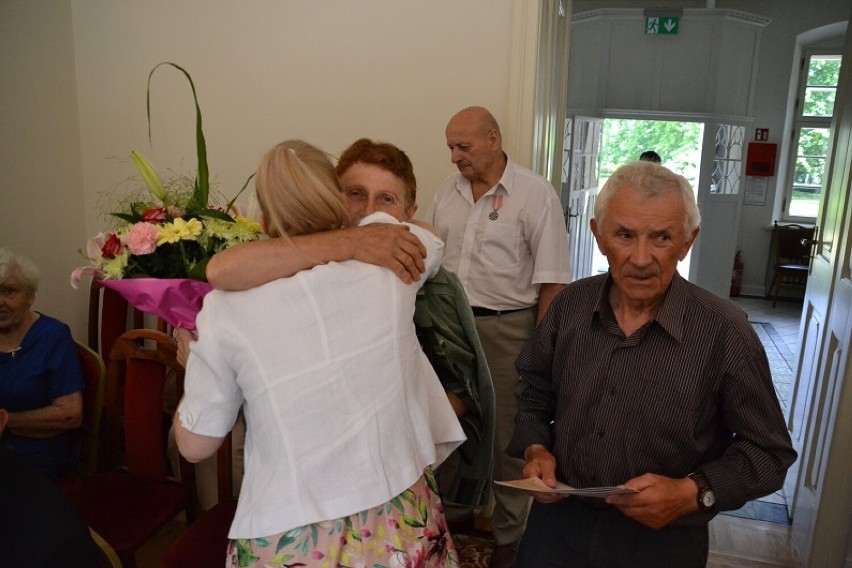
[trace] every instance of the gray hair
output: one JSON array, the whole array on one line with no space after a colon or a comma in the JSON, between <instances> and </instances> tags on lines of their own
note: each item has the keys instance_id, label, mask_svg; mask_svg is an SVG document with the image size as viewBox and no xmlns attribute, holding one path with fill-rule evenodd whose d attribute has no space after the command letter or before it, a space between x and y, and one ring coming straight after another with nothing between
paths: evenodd
<instances>
[{"instance_id":1,"label":"gray hair","mask_svg":"<svg viewBox=\"0 0 852 568\"><path fill-rule=\"evenodd\" d=\"M0 282L12 279L23 286L30 295L35 294L38 288L39 280L39 270L35 264L27 258L20 255L14 254L11 250L4 248L0 248Z\"/></svg>"},{"instance_id":2,"label":"gray hair","mask_svg":"<svg viewBox=\"0 0 852 568\"><path fill-rule=\"evenodd\" d=\"M693 189L685 178L658 164L646 161L637 161L619 167L607 181L597 196L594 206L594 217L599 225L603 222L607 206L612 197L621 189L626 186L634 188L643 199L651 198L668 194L675 194L681 198L685 214L684 223L684 228L687 235L699 226L701 220Z\"/></svg>"}]
</instances>

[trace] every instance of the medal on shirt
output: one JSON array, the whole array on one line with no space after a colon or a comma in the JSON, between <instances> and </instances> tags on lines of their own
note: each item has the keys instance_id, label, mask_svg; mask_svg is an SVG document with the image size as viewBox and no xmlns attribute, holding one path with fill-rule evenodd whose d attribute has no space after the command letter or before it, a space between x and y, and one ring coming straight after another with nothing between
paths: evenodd
<instances>
[{"instance_id":1,"label":"medal on shirt","mask_svg":"<svg viewBox=\"0 0 852 568\"><path fill-rule=\"evenodd\" d=\"M493 221L498 219L499 215L498 210L502 207L503 203L503 194L494 194L491 196L492 204L492 211L488 214L489 219Z\"/></svg>"}]
</instances>

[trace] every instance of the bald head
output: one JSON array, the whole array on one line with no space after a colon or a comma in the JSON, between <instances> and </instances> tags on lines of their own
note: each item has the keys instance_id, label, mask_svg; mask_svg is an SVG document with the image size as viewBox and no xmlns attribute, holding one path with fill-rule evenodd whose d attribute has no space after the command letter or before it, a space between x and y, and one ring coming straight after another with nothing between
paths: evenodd
<instances>
[{"instance_id":1,"label":"bald head","mask_svg":"<svg viewBox=\"0 0 852 568\"><path fill-rule=\"evenodd\" d=\"M451 118L447 126L447 130L463 128L474 131L482 135L486 135L492 130L496 131L499 137L501 135L499 125L493 115L486 108L479 106L472 106L461 110Z\"/></svg>"},{"instance_id":2,"label":"bald head","mask_svg":"<svg viewBox=\"0 0 852 568\"><path fill-rule=\"evenodd\" d=\"M445 131L448 147L451 152L451 159L464 177L471 181L475 190L480 186L485 187L486 191L500 179L506 164L506 159L502 149L502 138L499 126L493 115L485 108L478 106L471 106L460 111L453 116L448 123Z\"/></svg>"}]
</instances>

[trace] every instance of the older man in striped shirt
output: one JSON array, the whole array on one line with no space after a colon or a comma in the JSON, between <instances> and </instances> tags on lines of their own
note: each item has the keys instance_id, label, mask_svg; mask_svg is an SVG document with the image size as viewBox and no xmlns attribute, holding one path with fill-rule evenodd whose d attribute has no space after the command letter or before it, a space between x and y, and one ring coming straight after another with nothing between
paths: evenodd
<instances>
[{"instance_id":1,"label":"older man in striped shirt","mask_svg":"<svg viewBox=\"0 0 852 568\"><path fill-rule=\"evenodd\" d=\"M692 189L684 178L650 162L635 162L618 169L599 193L591 226L599 247L610 263L610 273L576 281L560 293L520 355L517 366L523 380L517 391L516 429L508 452L525 459L524 477L538 477L551 488L559 481L577 488L622 485L636 492L592 499L537 492L520 548L518 568L650 566L705 567L708 553L708 523L718 511L740 508L746 502L781 488L786 471L796 458L773 386L765 352L740 308L685 280L675 271L698 235L700 218Z\"/></svg>"}]
</instances>

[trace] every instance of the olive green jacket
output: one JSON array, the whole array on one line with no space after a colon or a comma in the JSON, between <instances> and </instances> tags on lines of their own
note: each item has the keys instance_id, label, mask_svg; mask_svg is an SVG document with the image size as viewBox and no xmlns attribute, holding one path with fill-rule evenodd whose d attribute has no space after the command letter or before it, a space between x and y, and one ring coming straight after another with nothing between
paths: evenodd
<instances>
[{"instance_id":1,"label":"olive green jacket","mask_svg":"<svg viewBox=\"0 0 852 568\"><path fill-rule=\"evenodd\" d=\"M445 389L457 395L469 409L459 420L468 439L457 449L460 460L458 474L451 484L449 494L442 494L442 498L448 502L474 506L484 506L489 499L493 462L493 443L495 424L495 401L492 380L474 322L474 317L460 280L454 273L442 268L421 287L416 299L414 320L421 345Z\"/></svg>"}]
</instances>

